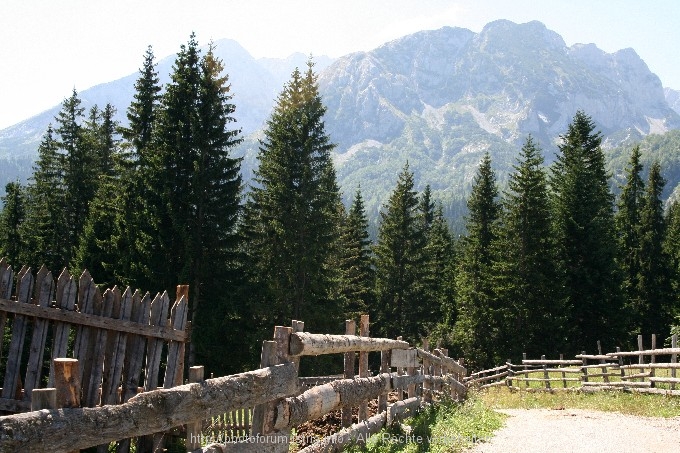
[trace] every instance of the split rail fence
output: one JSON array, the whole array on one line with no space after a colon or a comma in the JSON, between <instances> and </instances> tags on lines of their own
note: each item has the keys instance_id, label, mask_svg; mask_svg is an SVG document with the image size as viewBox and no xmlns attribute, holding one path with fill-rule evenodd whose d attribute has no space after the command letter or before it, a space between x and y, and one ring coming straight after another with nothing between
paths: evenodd
<instances>
[{"instance_id":1,"label":"split rail fence","mask_svg":"<svg viewBox=\"0 0 680 453\"><path fill-rule=\"evenodd\" d=\"M129 451L130 438L137 438L137 452L161 448L164 433L179 427L185 433L187 452L288 452L292 428L341 408L343 429L329 437L317 439L301 452L340 451L353 442L359 443L383 427L414 414L422 405L442 397L464 399L467 389L463 382L467 371L461 360L453 360L443 349L413 348L406 341L369 337L369 316L362 316L358 335L353 321L347 321L345 336L306 333L302 322L293 320L292 327L275 327L273 341L263 341L260 370L204 380L203 366L189 368L189 383L181 385L186 331L186 286L178 287L178 296L168 319L169 300L166 293L152 299L137 292L108 290L102 295L85 271L77 283L65 270L55 282L48 270L42 268L35 279L27 268L17 274L16 296L12 297L13 271L4 261L0 263L0 320L12 330L3 389L2 409L20 413L0 417L0 452L71 452L95 446L105 452L111 442L117 442L117 451ZM344 375L300 379L298 371L301 357L344 353ZM372 376L368 369L368 354L381 353L380 373ZM32 337L26 373L22 374L22 347L28 332ZM168 349L162 389L157 382L162 346ZM58 345L68 344L69 332L75 332L75 349ZM369 417L368 402L376 399L377 414ZM45 350L51 350L50 366L41 366ZM351 407L359 407L355 424ZM56 387L41 390L41 383ZM205 447L208 440L221 439ZM358 352L358 375L355 364Z\"/></svg>"},{"instance_id":2,"label":"split rail fence","mask_svg":"<svg viewBox=\"0 0 680 453\"><path fill-rule=\"evenodd\" d=\"M680 352L677 342L677 335L672 336L671 348L657 348L656 335L652 335L650 349L644 349L642 336L638 336L638 351L622 351L618 347L616 352L603 354L598 341L598 353L588 355L585 351L571 359L566 359L562 356L558 359L527 359L525 354L521 364L513 364L509 359L501 366L472 373L465 379L467 387L484 388L499 386L507 386L514 390L541 391L573 390L588 391L611 390L616 389L641 393L654 393L680 397L680 390L676 389L680 384L678 356Z\"/></svg>"}]
</instances>

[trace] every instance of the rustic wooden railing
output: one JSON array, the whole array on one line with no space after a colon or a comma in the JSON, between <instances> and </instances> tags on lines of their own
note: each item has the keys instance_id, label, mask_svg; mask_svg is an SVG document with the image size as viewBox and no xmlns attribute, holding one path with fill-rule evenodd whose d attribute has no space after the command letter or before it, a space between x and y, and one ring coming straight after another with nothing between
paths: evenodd
<instances>
[{"instance_id":1,"label":"rustic wooden railing","mask_svg":"<svg viewBox=\"0 0 680 453\"><path fill-rule=\"evenodd\" d=\"M424 403L446 395L458 399L464 398L466 389L462 382L467 370L460 362L449 358L444 350L436 349L432 352L411 346L404 341L352 335L325 335L303 332L303 323L294 320L292 328L276 326L273 341L263 341L261 369L245 373L213 379L203 379L203 367L191 367L188 384L139 393L121 404L89 408L48 409L15 415L0 417L0 452L69 451L112 442L125 438L147 436L186 424L186 451L205 452L251 451L256 452L287 452L292 428L340 408L362 407L370 400L377 400L377 413L371 417L360 409L356 423L349 422L341 431L306 447L301 452L339 451L351 441L360 442L386 425L411 415ZM354 360L346 362L345 374L352 378L337 378L306 389L302 388L298 374L299 362L304 356L324 354L351 354L360 353L358 376ZM205 446L204 419L216 419L233 413L248 414L251 423L238 432L242 436L238 441L215 443ZM367 361L362 365L361 354L381 352L381 367L379 374L372 376L368 372ZM398 401L388 404L387 394L396 391ZM362 320L363 332L367 334L369 320L366 315Z\"/></svg>"},{"instance_id":2,"label":"rustic wooden railing","mask_svg":"<svg viewBox=\"0 0 680 453\"><path fill-rule=\"evenodd\" d=\"M654 393L680 397L680 390L675 390L680 381L676 373L680 367L677 358L680 353L677 343L677 335L672 336L671 348L656 348L656 336L652 335L652 349L644 349L642 336L638 336L638 351L619 351L603 354L598 341L598 354L588 354L584 351L573 359L565 360L562 356L558 359L546 359L544 355L538 360L527 360L525 354L521 364L512 364L509 358L504 365L472 373L466 380L466 386L481 389L496 386L507 386L514 390L543 391L573 390L588 391L610 390L616 389L641 393ZM637 363L625 363L630 359L637 360ZM667 357L668 361L664 362L660 361L660 357Z\"/></svg>"}]
</instances>

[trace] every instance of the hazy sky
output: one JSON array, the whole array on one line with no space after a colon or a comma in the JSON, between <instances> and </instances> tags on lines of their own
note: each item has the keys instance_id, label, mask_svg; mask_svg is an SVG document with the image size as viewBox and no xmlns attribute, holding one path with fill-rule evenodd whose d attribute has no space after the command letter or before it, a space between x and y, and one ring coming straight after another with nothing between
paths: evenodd
<instances>
[{"instance_id":1,"label":"hazy sky","mask_svg":"<svg viewBox=\"0 0 680 453\"><path fill-rule=\"evenodd\" d=\"M424 29L435 29L446 25L468 28L478 33L486 23L496 19L509 19L519 23L538 19L563 36L567 44L592 42L610 53L629 46L635 49L665 86L680 89L680 2L674 0L305 0L1 0L0 8L0 130L60 103L75 88L81 91L97 84L110 81L137 71L147 45L153 45L157 59L176 53L194 30L201 45L212 39L230 38L239 42L255 57L285 57L296 51L336 57L358 50L369 50L387 41Z\"/></svg>"}]
</instances>

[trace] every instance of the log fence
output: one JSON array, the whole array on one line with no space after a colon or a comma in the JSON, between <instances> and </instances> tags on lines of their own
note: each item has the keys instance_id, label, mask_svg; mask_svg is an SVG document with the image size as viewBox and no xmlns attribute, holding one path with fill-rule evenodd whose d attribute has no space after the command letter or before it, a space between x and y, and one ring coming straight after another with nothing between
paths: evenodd
<instances>
[{"instance_id":1,"label":"log fence","mask_svg":"<svg viewBox=\"0 0 680 453\"><path fill-rule=\"evenodd\" d=\"M0 300L13 308L4 311L0 308L0 321L11 321L12 333L22 325L36 325L36 319L47 319L56 334L62 324L76 331L73 358L52 360L48 378L57 390L34 388L35 400L28 400L21 386L19 375L13 372L6 380L15 391L3 393L3 401L20 394L21 412L0 417L0 452L70 452L99 445L98 451L106 451L110 443L117 442L117 451L129 451L131 438L137 438L137 452L162 448L163 433L180 428L185 434L187 452L229 452L234 451L287 452L292 429L307 421L317 419L333 410L358 408L358 415L332 436L309 443L302 452L340 451L351 442L361 442L387 425L413 415L425 402L446 398L463 399L468 388L462 383L467 372L461 361L452 359L441 349L414 348L406 341L368 337L368 316L362 317L359 335L314 334L303 331L303 323L294 320L293 327L275 327L273 341L263 341L261 369L230 376L205 379L203 367L190 367L189 382L181 385L183 346L179 333L186 330L186 287L178 287L178 299L168 317L169 301L166 293L151 299L136 292L109 290L102 295L85 272L76 289L75 280L65 272L55 285L49 286L50 274L43 272L41 287L62 289L55 301L43 307L61 311L52 317L38 318L34 312L13 307L17 304L39 306L42 293L31 299L34 284L28 270L20 278L15 297ZM346 354L345 371L342 376L299 377L299 363L305 357L324 354ZM157 364L164 348L168 350L166 362L180 364L171 371L166 370L164 382L159 384ZM368 354L381 354L381 368L372 373L368 367ZM70 305L78 317L63 315L61 305L64 298L78 302ZM20 356L10 344L8 356L19 364ZM0 275L0 284L12 280L6 278L6 265ZM135 381L130 374L144 375L142 381ZM71 364L68 372L64 370L63 359ZM35 335L43 335L39 328L32 328ZM6 286L1 286L2 295L8 294ZM388 394L397 396L388 404ZM211 438L220 441L206 445ZM94 317L108 317L104 322ZM101 382L99 393L95 382Z\"/></svg>"},{"instance_id":2,"label":"log fence","mask_svg":"<svg viewBox=\"0 0 680 453\"><path fill-rule=\"evenodd\" d=\"M620 390L644 393L654 393L680 397L680 390L675 390L680 381L676 376L680 365L676 360L680 350L677 345L677 335L672 335L671 348L656 348L656 336L652 335L651 349L644 349L642 336L638 336L638 351L622 351L618 347L616 352L604 354L598 341L598 354L588 354L584 351L571 359L564 359L562 354L559 359L527 359L525 353L521 364L513 364L509 358L504 365L472 373L465 381L467 386L482 389L497 386L507 386L513 390L544 391L577 390L581 391ZM670 358L666 363L658 359L664 356Z\"/></svg>"}]
</instances>

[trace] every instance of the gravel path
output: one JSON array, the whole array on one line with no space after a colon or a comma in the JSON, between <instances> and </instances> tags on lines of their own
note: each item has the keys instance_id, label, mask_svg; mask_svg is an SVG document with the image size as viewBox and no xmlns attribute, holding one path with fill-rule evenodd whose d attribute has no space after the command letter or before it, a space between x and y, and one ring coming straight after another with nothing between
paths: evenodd
<instances>
[{"instance_id":1,"label":"gravel path","mask_svg":"<svg viewBox=\"0 0 680 453\"><path fill-rule=\"evenodd\" d=\"M669 419L632 416L609 412L602 412L573 409L560 410L538 409L531 410L512 409L499 411L509 415L505 427L497 431L491 441L477 445L470 453L560 452L627 453L676 453L680 452L680 417Z\"/></svg>"}]
</instances>

